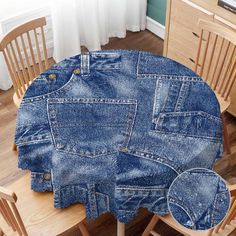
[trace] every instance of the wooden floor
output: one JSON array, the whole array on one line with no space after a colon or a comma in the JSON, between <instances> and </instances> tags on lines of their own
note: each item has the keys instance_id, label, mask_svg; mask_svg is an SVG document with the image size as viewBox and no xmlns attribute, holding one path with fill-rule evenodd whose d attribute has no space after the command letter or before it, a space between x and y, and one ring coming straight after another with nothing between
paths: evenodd
<instances>
[{"instance_id":1,"label":"wooden floor","mask_svg":"<svg viewBox=\"0 0 236 236\"><path fill-rule=\"evenodd\" d=\"M0 185L6 186L25 173L17 168L17 154L11 150L14 137L15 122L17 110L12 101L13 90L11 89L7 91L0 91L0 171ZM102 48L104 49L128 49L149 51L161 55L163 48L163 41L148 31L144 31L139 33L128 33L126 38L122 39L118 39L114 38L109 41L111 42ZM236 183L236 119L228 114L227 116L228 128L232 150L232 154L227 156L225 155L215 166L215 170L231 183ZM93 221L87 221L86 223L92 236L116 236L116 219L110 214L105 214ZM145 210L143 208L133 221L126 225L126 236L137 236L141 235L152 215ZM159 222L157 226L157 231L164 236L176 236L181 235L173 230L163 223ZM79 236L80 232L74 232L71 236ZM83 50L87 50L84 47Z\"/></svg>"}]
</instances>

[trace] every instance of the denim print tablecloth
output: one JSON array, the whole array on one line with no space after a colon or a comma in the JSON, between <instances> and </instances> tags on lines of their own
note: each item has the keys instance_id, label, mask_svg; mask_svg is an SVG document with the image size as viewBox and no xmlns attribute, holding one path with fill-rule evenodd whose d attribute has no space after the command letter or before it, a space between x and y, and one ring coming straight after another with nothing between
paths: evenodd
<instances>
[{"instance_id":1,"label":"denim print tablecloth","mask_svg":"<svg viewBox=\"0 0 236 236\"><path fill-rule=\"evenodd\" d=\"M214 94L206 83L202 79L189 69L172 60L146 52L116 50L87 53L66 59L58 63L35 79L25 94L17 115L17 123L15 141L18 147L19 155L19 168L28 169L32 172L32 190L37 191L54 191L54 207L62 208L77 202L85 203L88 218L94 218L110 210L121 222L128 222L136 213L140 207L145 207L155 213L163 215L168 213L167 200L167 192L174 179L182 172L195 167L211 169L215 161L221 156L222 148L222 135L219 104Z\"/></svg>"}]
</instances>

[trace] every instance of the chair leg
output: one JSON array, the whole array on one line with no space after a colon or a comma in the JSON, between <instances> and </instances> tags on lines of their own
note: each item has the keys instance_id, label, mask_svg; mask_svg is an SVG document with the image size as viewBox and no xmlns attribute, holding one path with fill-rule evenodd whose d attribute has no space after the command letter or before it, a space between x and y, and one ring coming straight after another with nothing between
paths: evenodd
<instances>
[{"instance_id":1,"label":"chair leg","mask_svg":"<svg viewBox=\"0 0 236 236\"><path fill-rule=\"evenodd\" d=\"M125 224L120 222L117 220L117 236L125 236Z\"/></svg>"},{"instance_id":2,"label":"chair leg","mask_svg":"<svg viewBox=\"0 0 236 236\"><path fill-rule=\"evenodd\" d=\"M227 154L231 154L230 144L229 139L227 128L225 117L225 114L223 113L221 114L223 133L223 141L224 151L225 149Z\"/></svg>"},{"instance_id":3,"label":"chair leg","mask_svg":"<svg viewBox=\"0 0 236 236\"><path fill-rule=\"evenodd\" d=\"M0 227L0 236L4 236L4 233Z\"/></svg>"},{"instance_id":4,"label":"chair leg","mask_svg":"<svg viewBox=\"0 0 236 236\"><path fill-rule=\"evenodd\" d=\"M151 230L153 230L153 229L159 220L159 217L156 215L154 215L149 223L146 228L142 235L143 236L148 236L149 235Z\"/></svg>"},{"instance_id":5,"label":"chair leg","mask_svg":"<svg viewBox=\"0 0 236 236\"><path fill-rule=\"evenodd\" d=\"M235 218L236 214L236 207L232 210L234 211L231 211L226 221L222 224L222 228L224 229L227 224L231 224L229 223Z\"/></svg>"},{"instance_id":6,"label":"chair leg","mask_svg":"<svg viewBox=\"0 0 236 236\"><path fill-rule=\"evenodd\" d=\"M90 236L90 235L85 225L84 226L84 222L81 222L78 226L82 235L83 236Z\"/></svg>"},{"instance_id":7,"label":"chair leg","mask_svg":"<svg viewBox=\"0 0 236 236\"><path fill-rule=\"evenodd\" d=\"M214 228L212 229L210 229L207 235L208 236L212 236L213 234Z\"/></svg>"},{"instance_id":8,"label":"chair leg","mask_svg":"<svg viewBox=\"0 0 236 236\"><path fill-rule=\"evenodd\" d=\"M13 143L12 149L13 151L17 151L17 147L15 143Z\"/></svg>"}]
</instances>

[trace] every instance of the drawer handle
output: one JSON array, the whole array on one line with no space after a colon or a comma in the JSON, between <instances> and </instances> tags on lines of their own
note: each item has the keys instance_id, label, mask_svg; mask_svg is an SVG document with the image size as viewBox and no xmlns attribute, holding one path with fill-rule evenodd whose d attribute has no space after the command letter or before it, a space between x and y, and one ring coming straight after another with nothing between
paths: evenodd
<instances>
[{"instance_id":1,"label":"drawer handle","mask_svg":"<svg viewBox=\"0 0 236 236\"><path fill-rule=\"evenodd\" d=\"M193 32L192 33L195 37L199 38L199 35L197 33ZM202 38L202 41L206 41L206 39Z\"/></svg>"},{"instance_id":2,"label":"drawer handle","mask_svg":"<svg viewBox=\"0 0 236 236\"><path fill-rule=\"evenodd\" d=\"M193 32L192 33L195 37L199 38L199 35L197 33Z\"/></svg>"},{"instance_id":3,"label":"drawer handle","mask_svg":"<svg viewBox=\"0 0 236 236\"><path fill-rule=\"evenodd\" d=\"M196 63L194 62L196 61L191 58L188 59L193 63Z\"/></svg>"}]
</instances>

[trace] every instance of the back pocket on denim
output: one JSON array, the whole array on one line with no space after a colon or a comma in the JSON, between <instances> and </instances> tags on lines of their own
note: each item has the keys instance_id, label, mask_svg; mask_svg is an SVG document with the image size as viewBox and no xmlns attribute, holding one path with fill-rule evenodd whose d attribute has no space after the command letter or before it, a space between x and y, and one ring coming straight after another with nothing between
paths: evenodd
<instances>
[{"instance_id":1,"label":"back pocket on denim","mask_svg":"<svg viewBox=\"0 0 236 236\"><path fill-rule=\"evenodd\" d=\"M89 157L93 157L106 154L110 154L117 151L119 149L127 146L131 135L136 109L136 100L129 100L90 98L63 98L57 99L48 99L48 115L55 147L59 151L71 153Z\"/></svg>"},{"instance_id":2,"label":"back pocket on denim","mask_svg":"<svg viewBox=\"0 0 236 236\"><path fill-rule=\"evenodd\" d=\"M213 139L219 139L222 137L221 128L221 122L220 118L211 115L205 112L201 111L192 111L188 112L174 112L160 113L158 118L154 119L154 131L162 132L167 133L173 133L197 137L201 137Z\"/></svg>"}]
</instances>

